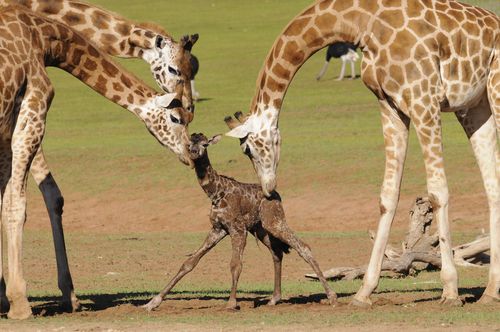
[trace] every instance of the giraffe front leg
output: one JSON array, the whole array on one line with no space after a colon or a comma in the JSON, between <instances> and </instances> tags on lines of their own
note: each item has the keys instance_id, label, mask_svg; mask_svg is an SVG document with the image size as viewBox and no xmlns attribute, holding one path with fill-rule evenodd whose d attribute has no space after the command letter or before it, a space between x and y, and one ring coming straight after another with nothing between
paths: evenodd
<instances>
[{"instance_id":1,"label":"giraffe front leg","mask_svg":"<svg viewBox=\"0 0 500 332\"><path fill-rule=\"evenodd\" d=\"M212 229L207 236L202 246L184 262L178 272L161 292L150 300L147 304L143 306L146 310L151 311L155 309L159 306L166 296L170 291L183 277L194 269L199 262L202 257L207 253L228 234L224 229Z\"/></svg>"},{"instance_id":2,"label":"giraffe front leg","mask_svg":"<svg viewBox=\"0 0 500 332\"><path fill-rule=\"evenodd\" d=\"M62 293L62 306L65 311L74 312L80 309L80 304L78 299L75 294L67 256L63 230L62 219L64 200L57 184L48 167L43 154L41 146L36 154L31 166L30 171L42 194L50 219L56 258L58 277L58 286Z\"/></svg>"},{"instance_id":3,"label":"giraffe front leg","mask_svg":"<svg viewBox=\"0 0 500 332\"><path fill-rule=\"evenodd\" d=\"M0 156L1 160L0 165L0 215L1 215L3 195L5 191L5 187L7 182L10 175L10 171L11 155L10 146L3 144L2 148L0 151ZM3 269L3 234L2 221L0 217L0 313L8 313L10 306L6 294L6 286Z\"/></svg>"},{"instance_id":4,"label":"giraffe front leg","mask_svg":"<svg viewBox=\"0 0 500 332\"><path fill-rule=\"evenodd\" d=\"M371 306L370 296L377 286L379 280L384 254L399 198L400 187L407 150L409 119L395 110L384 100L380 102L385 146L385 153L386 157L384 178L380 198L380 211L381 215L370 259L362 285L351 302L351 306L366 307Z\"/></svg>"},{"instance_id":5,"label":"giraffe front leg","mask_svg":"<svg viewBox=\"0 0 500 332\"><path fill-rule=\"evenodd\" d=\"M231 272L232 278L232 284L230 296L225 309L232 310L238 310L239 306L237 305L236 294L238 281L242 270L242 262L243 252L245 248L246 244L246 238L247 234L245 229L237 230L230 232L231 239L232 245L232 257L230 265Z\"/></svg>"}]
</instances>

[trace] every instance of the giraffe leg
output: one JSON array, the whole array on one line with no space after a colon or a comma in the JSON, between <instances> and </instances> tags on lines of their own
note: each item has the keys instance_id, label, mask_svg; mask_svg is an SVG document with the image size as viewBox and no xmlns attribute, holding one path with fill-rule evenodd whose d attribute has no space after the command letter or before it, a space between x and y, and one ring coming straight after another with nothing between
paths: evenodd
<instances>
[{"instance_id":1,"label":"giraffe leg","mask_svg":"<svg viewBox=\"0 0 500 332\"><path fill-rule=\"evenodd\" d=\"M11 172L11 166L12 156L10 146L10 142L1 142L0 145L0 210L1 212L3 194ZM0 220L0 313L7 313L10 307L9 302L6 295L6 285L3 270L3 245L2 220Z\"/></svg>"},{"instance_id":2,"label":"giraffe leg","mask_svg":"<svg viewBox=\"0 0 500 332\"><path fill-rule=\"evenodd\" d=\"M310 247L304 242L298 238L288 226L286 222L282 205L279 199L271 199L273 200L264 199L261 204L260 209L260 216L263 228L274 237L294 249L311 267L317 275L325 290L328 299L331 305L335 305L337 301L337 295L330 287L311 251Z\"/></svg>"},{"instance_id":3,"label":"giraffe leg","mask_svg":"<svg viewBox=\"0 0 500 332\"><path fill-rule=\"evenodd\" d=\"M399 200L400 187L407 150L408 138L409 119L404 115L391 108L387 101L380 101L385 147L385 156L386 156L384 177L380 197L380 211L381 215L370 259L362 285L350 304L361 307L371 306L370 296L377 286L379 280L383 258L391 227Z\"/></svg>"},{"instance_id":4,"label":"giraffe leg","mask_svg":"<svg viewBox=\"0 0 500 332\"><path fill-rule=\"evenodd\" d=\"M442 146L442 134L439 103L434 98L425 111L424 120L414 121L417 135L422 149L427 177L427 185L428 195L432 205L435 218L437 222L438 228L440 250L442 265L440 276L443 284L443 291L441 301L442 304L453 306L460 306L463 304L458 295L458 274L453 259L451 237L448 216L448 204L449 196L446 175L445 176Z\"/></svg>"},{"instance_id":5,"label":"giraffe leg","mask_svg":"<svg viewBox=\"0 0 500 332\"><path fill-rule=\"evenodd\" d=\"M31 309L26 296L26 283L23 275L22 262L22 243L23 229L26 218L26 191L27 177L31 163L40 146L44 134L46 113L53 97L53 90L48 81L42 75L38 75L28 83L26 95L21 105L12 137L12 167L11 176L6 187L2 203L2 221L6 230L9 275L6 293L10 303L9 318L18 319L25 319L31 315Z\"/></svg>"},{"instance_id":6,"label":"giraffe leg","mask_svg":"<svg viewBox=\"0 0 500 332\"><path fill-rule=\"evenodd\" d=\"M500 52L497 50L495 58L493 59L487 84L487 92L490 105L495 120L497 133L497 138L500 139ZM500 167L497 163L497 177L500 173Z\"/></svg>"},{"instance_id":7,"label":"giraffe leg","mask_svg":"<svg viewBox=\"0 0 500 332\"><path fill-rule=\"evenodd\" d=\"M53 177L50 172L45 160L42 149L40 148L34 158L30 171L42 194L47 208L51 225L55 251L58 275L58 286L62 293L62 306L67 311L76 311L80 309L80 304L78 299L75 294L67 257L63 230L62 219L64 200L58 187Z\"/></svg>"},{"instance_id":8,"label":"giraffe leg","mask_svg":"<svg viewBox=\"0 0 500 332\"><path fill-rule=\"evenodd\" d=\"M325 61L325 62L322 68L316 77L316 81L317 79L318 81L323 77L326 72L327 69L329 65L329 61Z\"/></svg>"},{"instance_id":9,"label":"giraffe leg","mask_svg":"<svg viewBox=\"0 0 500 332\"><path fill-rule=\"evenodd\" d=\"M167 285L159 294L154 297L146 304L142 307L150 311L151 311L159 306L166 296L170 291L183 277L194 269L199 262L202 257L207 253L228 234L224 229L217 229L213 228L209 233L201 247L186 260L183 263L177 274L173 277Z\"/></svg>"},{"instance_id":10,"label":"giraffe leg","mask_svg":"<svg viewBox=\"0 0 500 332\"><path fill-rule=\"evenodd\" d=\"M230 266L232 277L232 284L230 296L227 304L226 308L230 310L237 310L238 308L236 297L237 285L242 268L242 262L243 252L245 248L246 244L246 239L247 233L245 229L241 230L237 230L230 233L232 245L232 257L231 261Z\"/></svg>"},{"instance_id":11,"label":"giraffe leg","mask_svg":"<svg viewBox=\"0 0 500 332\"><path fill-rule=\"evenodd\" d=\"M490 139L488 147L481 147L486 148L495 149L495 162L496 166L494 170L487 169L488 185L484 179L490 205L490 255L491 253L490 264L489 281L481 299L481 303L496 302L500 301L500 202L500 193L499 189L500 173L500 152L498 149L498 139L500 139L500 55L497 50L497 56L493 61L487 85L488 97L490 106L495 122L497 136ZM490 164L492 157L490 151L489 160ZM480 150L481 146L477 143L477 149ZM496 173L496 183L494 180L494 173ZM482 155L481 151L477 152Z\"/></svg>"},{"instance_id":12,"label":"giraffe leg","mask_svg":"<svg viewBox=\"0 0 500 332\"><path fill-rule=\"evenodd\" d=\"M276 305L281 299L281 274L282 270L283 248L283 243L275 238L271 238L268 232L266 232L260 225L256 231L256 235L259 240L268 248L272 256L274 265L274 288L273 295L271 299L268 303L268 305Z\"/></svg>"},{"instance_id":13,"label":"giraffe leg","mask_svg":"<svg viewBox=\"0 0 500 332\"><path fill-rule=\"evenodd\" d=\"M337 81L341 81L344 77L345 75L346 59L343 57L341 57L342 63L341 71L338 78L337 77Z\"/></svg>"}]
</instances>

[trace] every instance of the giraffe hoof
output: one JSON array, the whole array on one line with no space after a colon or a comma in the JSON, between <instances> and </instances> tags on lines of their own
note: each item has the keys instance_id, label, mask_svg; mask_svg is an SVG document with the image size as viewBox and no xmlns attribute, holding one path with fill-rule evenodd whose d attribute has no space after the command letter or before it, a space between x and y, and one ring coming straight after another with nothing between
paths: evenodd
<instances>
[{"instance_id":1,"label":"giraffe hoof","mask_svg":"<svg viewBox=\"0 0 500 332\"><path fill-rule=\"evenodd\" d=\"M10 307L8 299L4 296L3 296L1 297L0 298L0 314L8 312Z\"/></svg>"},{"instance_id":2,"label":"giraffe hoof","mask_svg":"<svg viewBox=\"0 0 500 332\"><path fill-rule=\"evenodd\" d=\"M368 298L366 301L362 301L358 299L354 298L350 303L349 305L353 307L362 308L366 309L372 307L372 303Z\"/></svg>"},{"instance_id":3,"label":"giraffe hoof","mask_svg":"<svg viewBox=\"0 0 500 332\"><path fill-rule=\"evenodd\" d=\"M270 299L270 301L266 304L269 306L274 306L278 303L280 302L281 298L281 296L277 296L279 297L274 297Z\"/></svg>"},{"instance_id":4,"label":"giraffe hoof","mask_svg":"<svg viewBox=\"0 0 500 332\"><path fill-rule=\"evenodd\" d=\"M78 298L73 294L72 293L69 299L63 299L61 303L61 306L65 312L74 312L81 311L82 309Z\"/></svg>"},{"instance_id":5,"label":"giraffe hoof","mask_svg":"<svg viewBox=\"0 0 500 332\"><path fill-rule=\"evenodd\" d=\"M226 305L225 309L228 311L233 312L238 311L240 310L240 306L235 302L230 302Z\"/></svg>"},{"instance_id":6,"label":"giraffe hoof","mask_svg":"<svg viewBox=\"0 0 500 332\"><path fill-rule=\"evenodd\" d=\"M23 299L23 300L15 302L10 303L10 309L7 315L9 319L23 320L31 317L32 315L32 311L27 299Z\"/></svg>"},{"instance_id":7,"label":"giraffe hoof","mask_svg":"<svg viewBox=\"0 0 500 332\"><path fill-rule=\"evenodd\" d=\"M446 298L442 297L440 301L440 304L444 306L455 307L462 307L463 305L463 303L461 299L457 298Z\"/></svg>"},{"instance_id":8,"label":"giraffe hoof","mask_svg":"<svg viewBox=\"0 0 500 332\"><path fill-rule=\"evenodd\" d=\"M158 308L162 301L162 298L159 296L155 296L146 304L141 307L143 308L150 312L157 308Z\"/></svg>"},{"instance_id":9,"label":"giraffe hoof","mask_svg":"<svg viewBox=\"0 0 500 332\"><path fill-rule=\"evenodd\" d=\"M500 296L498 296L496 297L485 294L484 293L478 301L478 303L483 305L498 304L500 303Z\"/></svg>"}]
</instances>

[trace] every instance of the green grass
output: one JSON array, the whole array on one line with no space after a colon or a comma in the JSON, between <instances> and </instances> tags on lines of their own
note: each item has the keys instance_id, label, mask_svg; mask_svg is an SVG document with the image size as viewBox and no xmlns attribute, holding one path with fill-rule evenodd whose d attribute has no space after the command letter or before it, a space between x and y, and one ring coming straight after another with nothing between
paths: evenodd
<instances>
[{"instance_id":1,"label":"green grass","mask_svg":"<svg viewBox=\"0 0 500 332\"><path fill-rule=\"evenodd\" d=\"M334 186L341 192L351 193L361 190L377 193L382 178L384 162L383 143L377 102L360 80L339 82L331 81L338 71L338 64L331 65L325 81L318 83L313 78L323 62L323 52L319 52L306 63L295 78L287 95L280 121L283 140L282 157L279 170L280 189L285 198L287 193L299 193L307 188L324 189ZM50 69L50 76L56 88L56 97L48 117L48 127L44 146L49 163L64 192L77 192L85 196L102 193L117 187L134 188L152 188L156 186L179 188L194 185L193 173L157 144L135 117L90 90L77 80L56 69ZM195 120L190 127L190 132L222 133L227 131L222 118L237 111L247 111L251 99L255 91L255 79L270 46L288 21L309 4L310 0L281 1L235 2L231 0L166 2L157 0L146 3L115 1L93 1L127 17L140 21L148 20L157 22L168 29L175 37L198 31L200 39L192 51L200 58L201 67L197 80L198 89L206 100L198 104ZM445 157L451 192L460 194L482 190L480 176L467 140L453 114L443 114ZM256 177L250 164L242 154L235 139L227 138L211 150L211 159L216 168L222 172L246 181L256 181ZM402 193L419 193L425 190L425 175L419 146L412 134ZM147 65L139 60L127 60L122 63L154 86ZM498 12L498 2L494 0L475 1L475 3Z\"/></svg>"}]
</instances>

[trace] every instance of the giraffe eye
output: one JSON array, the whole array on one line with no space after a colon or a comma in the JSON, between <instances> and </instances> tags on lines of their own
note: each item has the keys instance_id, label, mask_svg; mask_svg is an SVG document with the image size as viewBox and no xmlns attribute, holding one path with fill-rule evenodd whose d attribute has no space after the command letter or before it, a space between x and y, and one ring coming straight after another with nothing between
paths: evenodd
<instances>
[{"instance_id":1,"label":"giraffe eye","mask_svg":"<svg viewBox=\"0 0 500 332\"><path fill-rule=\"evenodd\" d=\"M170 66L168 66L168 71L172 74L178 76L180 76L180 72L174 68Z\"/></svg>"},{"instance_id":2,"label":"giraffe eye","mask_svg":"<svg viewBox=\"0 0 500 332\"><path fill-rule=\"evenodd\" d=\"M170 118L173 123L179 124L181 123L180 119L177 118L172 115L170 115Z\"/></svg>"}]
</instances>

